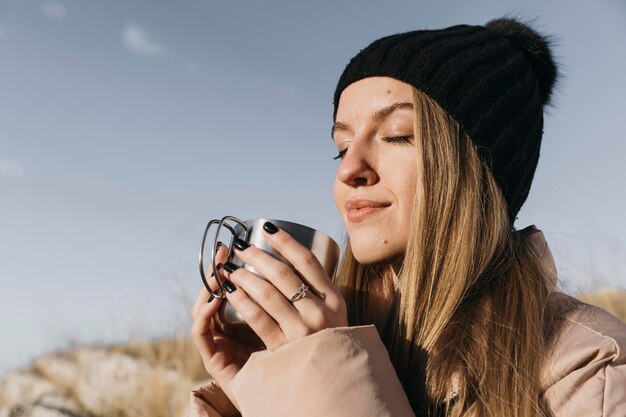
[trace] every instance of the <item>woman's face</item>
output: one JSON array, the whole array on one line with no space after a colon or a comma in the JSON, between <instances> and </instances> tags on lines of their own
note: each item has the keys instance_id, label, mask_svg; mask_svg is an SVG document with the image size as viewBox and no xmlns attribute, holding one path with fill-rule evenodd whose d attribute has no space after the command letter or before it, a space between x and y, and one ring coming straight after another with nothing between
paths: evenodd
<instances>
[{"instance_id":1,"label":"woman's face","mask_svg":"<svg viewBox=\"0 0 626 417\"><path fill-rule=\"evenodd\" d=\"M339 101L335 123L333 127L333 137L341 157L334 184L334 198L350 239L352 251L357 261L363 264L378 264L387 262L404 253L409 235L414 197L417 184L417 156L415 152L413 96L411 86L394 79L385 77L369 77L351 84L343 90Z\"/></svg>"}]
</instances>

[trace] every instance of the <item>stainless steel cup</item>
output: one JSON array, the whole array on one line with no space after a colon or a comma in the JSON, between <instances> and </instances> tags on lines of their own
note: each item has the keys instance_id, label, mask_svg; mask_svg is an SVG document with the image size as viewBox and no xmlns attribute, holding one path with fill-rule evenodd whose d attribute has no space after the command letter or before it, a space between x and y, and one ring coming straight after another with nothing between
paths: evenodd
<instances>
[{"instance_id":1,"label":"stainless steel cup","mask_svg":"<svg viewBox=\"0 0 626 417\"><path fill-rule=\"evenodd\" d=\"M271 247L265 239L263 233L263 224L269 221L289 234L313 253L320 262L329 277L333 279L337 268L340 252L339 246L334 240L324 233L303 225L282 220L272 219L258 219L242 221L232 216L227 216L219 220L211 220L206 227L201 246L199 260L200 271L204 284L212 295L217 298L225 298L225 291L220 281L216 278L219 290L215 291L211 290L208 284L204 269L204 253L209 231L213 226L217 226L212 242L212 246L210 254L213 270L215 270L215 255L217 251L217 242L224 230L230 237L228 247L230 261L260 276L253 267L245 264L235 255L232 243L237 238L244 240L280 260L289 264L290 263ZM260 348L265 347L261 340L232 305L224 300L215 318L216 324L224 333L241 341Z\"/></svg>"}]
</instances>

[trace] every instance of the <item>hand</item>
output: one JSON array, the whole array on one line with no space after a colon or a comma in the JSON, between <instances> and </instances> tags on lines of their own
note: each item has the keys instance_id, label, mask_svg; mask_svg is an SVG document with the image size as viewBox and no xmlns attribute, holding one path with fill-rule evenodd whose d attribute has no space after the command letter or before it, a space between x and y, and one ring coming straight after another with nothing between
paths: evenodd
<instances>
[{"instance_id":1,"label":"hand","mask_svg":"<svg viewBox=\"0 0 626 417\"><path fill-rule=\"evenodd\" d=\"M236 255L246 264L251 266L263 277L229 263L223 265L228 277L237 289L233 292L225 294L228 300L269 349L278 347L288 342L330 327L348 326L346 302L333 284L315 255L286 232L267 222L264 226L264 236L271 247L282 255L291 265L278 260L264 251L239 240L235 242ZM291 303L290 299L304 282L309 288L305 296Z\"/></svg>"},{"instance_id":2,"label":"hand","mask_svg":"<svg viewBox=\"0 0 626 417\"><path fill-rule=\"evenodd\" d=\"M258 349L232 339L220 331L215 325L214 316L219 310L221 303L226 300L215 298L207 303L211 293L203 286L192 309L193 324L191 332L196 346L201 356L205 369L213 377L232 403L228 410L217 410L225 417L233 415L239 415L238 405L228 386L230 382L249 358L252 352ZM216 265L227 261L228 250L224 245L218 249L216 256ZM210 288L214 291L218 289L218 284L212 277L209 281ZM222 271L218 266L217 276L223 283L224 279Z\"/></svg>"}]
</instances>

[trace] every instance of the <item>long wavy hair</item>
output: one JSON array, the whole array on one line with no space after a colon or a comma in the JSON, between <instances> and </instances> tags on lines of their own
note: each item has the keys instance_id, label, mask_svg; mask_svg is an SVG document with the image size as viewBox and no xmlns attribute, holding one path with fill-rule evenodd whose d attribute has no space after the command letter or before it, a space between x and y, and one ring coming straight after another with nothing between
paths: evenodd
<instances>
[{"instance_id":1,"label":"long wavy hair","mask_svg":"<svg viewBox=\"0 0 626 417\"><path fill-rule=\"evenodd\" d=\"M539 381L549 324L546 308L551 289L538 250L531 240L512 228L508 215L507 205L487 163L469 137L434 101L417 89L413 89L415 116L415 149L419 172L409 241L397 272L398 284L393 289L390 265L368 266L360 264L352 255L349 239L336 282L347 302L349 325L371 324L373 296L386 290L393 300L385 329L381 336L413 409L418 416L506 416L525 417L545 415L540 399Z\"/></svg>"}]
</instances>

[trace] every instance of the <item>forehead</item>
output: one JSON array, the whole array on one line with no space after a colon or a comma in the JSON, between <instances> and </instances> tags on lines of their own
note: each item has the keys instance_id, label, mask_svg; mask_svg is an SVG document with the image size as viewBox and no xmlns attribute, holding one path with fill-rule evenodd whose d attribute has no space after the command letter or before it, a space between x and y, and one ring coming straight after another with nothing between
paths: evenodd
<instances>
[{"instance_id":1,"label":"forehead","mask_svg":"<svg viewBox=\"0 0 626 417\"><path fill-rule=\"evenodd\" d=\"M395 79L387 77L368 77L355 82L346 87L342 92L338 103L336 121L343 121L344 119L361 118L368 116L374 111L398 102L407 102L411 103L413 99L412 89L410 85Z\"/></svg>"}]
</instances>

